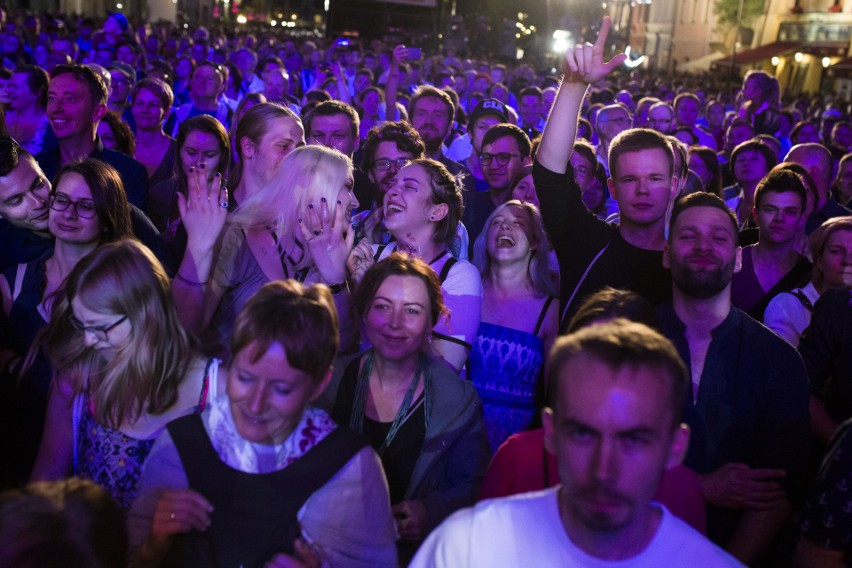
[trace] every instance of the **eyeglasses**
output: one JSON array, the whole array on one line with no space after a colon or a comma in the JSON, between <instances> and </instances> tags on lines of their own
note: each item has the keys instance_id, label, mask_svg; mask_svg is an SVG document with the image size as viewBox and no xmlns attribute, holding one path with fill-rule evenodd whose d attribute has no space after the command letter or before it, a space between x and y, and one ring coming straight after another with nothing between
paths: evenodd
<instances>
[{"instance_id":1,"label":"eyeglasses","mask_svg":"<svg viewBox=\"0 0 852 568\"><path fill-rule=\"evenodd\" d=\"M406 158L400 158L393 160L385 158L374 160L373 165L377 170L384 171L388 171L393 165L397 170L408 164L410 160Z\"/></svg>"},{"instance_id":2,"label":"eyeglasses","mask_svg":"<svg viewBox=\"0 0 852 568\"><path fill-rule=\"evenodd\" d=\"M515 157L519 158L523 158L523 156L518 154L502 153L494 154L486 153L482 153L479 157L480 163L485 166L491 165L492 160L496 159L498 166L505 166L509 162L511 158Z\"/></svg>"},{"instance_id":3,"label":"eyeglasses","mask_svg":"<svg viewBox=\"0 0 852 568\"><path fill-rule=\"evenodd\" d=\"M75 316L71 314L69 321L76 330L91 334L99 341L108 341L108 333L129 318L126 315L122 317L114 323L104 326L86 326Z\"/></svg>"},{"instance_id":4,"label":"eyeglasses","mask_svg":"<svg viewBox=\"0 0 852 568\"><path fill-rule=\"evenodd\" d=\"M91 219L95 217L97 213L95 203L89 199L85 199L77 201L72 200L63 194L56 193L50 196L50 208L56 211L63 212L67 210L69 206L73 206L76 215L85 219Z\"/></svg>"}]
</instances>

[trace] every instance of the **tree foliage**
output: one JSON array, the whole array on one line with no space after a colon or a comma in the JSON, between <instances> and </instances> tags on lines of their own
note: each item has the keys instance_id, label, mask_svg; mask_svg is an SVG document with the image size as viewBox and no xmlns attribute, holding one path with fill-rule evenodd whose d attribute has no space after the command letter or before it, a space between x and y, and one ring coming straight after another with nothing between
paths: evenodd
<instances>
[{"instance_id":1,"label":"tree foliage","mask_svg":"<svg viewBox=\"0 0 852 568\"><path fill-rule=\"evenodd\" d=\"M766 0L715 0L715 12L717 20L717 24L721 27L736 25L740 2L742 1L743 5L742 14L740 24L744 26L748 26L759 16L763 14Z\"/></svg>"}]
</instances>

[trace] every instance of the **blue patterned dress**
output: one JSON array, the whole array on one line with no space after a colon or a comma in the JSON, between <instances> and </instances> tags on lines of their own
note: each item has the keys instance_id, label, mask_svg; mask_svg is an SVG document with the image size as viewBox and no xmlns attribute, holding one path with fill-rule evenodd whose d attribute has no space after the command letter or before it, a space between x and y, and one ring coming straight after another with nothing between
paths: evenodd
<instances>
[{"instance_id":1,"label":"blue patterned dress","mask_svg":"<svg viewBox=\"0 0 852 568\"><path fill-rule=\"evenodd\" d=\"M511 435L526 429L535 416L537 386L545 355L543 341L537 336L547 311L554 299L551 295L545 302L533 333L484 322L480 323L470 356L470 379L476 388L483 405L483 420L488 440L493 452Z\"/></svg>"},{"instance_id":2,"label":"blue patterned dress","mask_svg":"<svg viewBox=\"0 0 852 568\"><path fill-rule=\"evenodd\" d=\"M142 467L157 437L139 439L128 436L120 431L98 423L93 416L89 396L84 390L75 401L75 422L76 426L74 464L75 475L93 481L107 490L124 510L129 510L138 493L138 483L142 473ZM218 361L210 360L207 365L201 394L196 412L203 411L207 398L212 365L218 365Z\"/></svg>"}]
</instances>

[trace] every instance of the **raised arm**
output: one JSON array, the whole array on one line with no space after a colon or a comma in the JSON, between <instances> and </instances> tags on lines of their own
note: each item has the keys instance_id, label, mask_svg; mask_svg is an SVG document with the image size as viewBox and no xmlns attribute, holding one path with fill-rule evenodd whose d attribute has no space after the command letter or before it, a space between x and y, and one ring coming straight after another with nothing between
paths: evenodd
<instances>
[{"instance_id":1,"label":"raised arm","mask_svg":"<svg viewBox=\"0 0 852 568\"><path fill-rule=\"evenodd\" d=\"M535 158L549 170L560 173L565 172L571 155L576 137L578 115L588 85L603 79L615 68L624 62L627 56L621 52L605 63L603 59L607 36L611 25L610 17L605 17L595 44L583 43L567 50L563 62L563 80L556 97L542 137L541 144Z\"/></svg>"},{"instance_id":2,"label":"raised arm","mask_svg":"<svg viewBox=\"0 0 852 568\"><path fill-rule=\"evenodd\" d=\"M172 292L181 322L191 333L199 334L205 326L205 296L209 287L214 264L216 246L222 233L227 215L227 191L222 182L219 172L208 182L206 171L201 167L189 174L187 196L178 193L178 205L182 221L187 232L187 242L186 251L173 283Z\"/></svg>"}]
</instances>

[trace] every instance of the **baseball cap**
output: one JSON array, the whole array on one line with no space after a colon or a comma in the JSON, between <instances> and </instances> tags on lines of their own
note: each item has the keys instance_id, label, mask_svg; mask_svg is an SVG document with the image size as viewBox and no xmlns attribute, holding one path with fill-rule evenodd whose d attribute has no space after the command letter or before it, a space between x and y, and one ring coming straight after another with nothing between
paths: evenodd
<instances>
[{"instance_id":1,"label":"baseball cap","mask_svg":"<svg viewBox=\"0 0 852 568\"><path fill-rule=\"evenodd\" d=\"M476 106L471 113L470 124L472 124L481 117L488 115L495 115L500 118L500 122L508 122L508 112L505 105L497 99L490 98L481 100Z\"/></svg>"},{"instance_id":2,"label":"baseball cap","mask_svg":"<svg viewBox=\"0 0 852 568\"><path fill-rule=\"evenodd\" d=\"M130 82L136 82L136 73L134 69L128 64L120 61L114 61L108 65L108 70L114 70L119 72L125 75Z\"/></svg>"}]
</instances>

